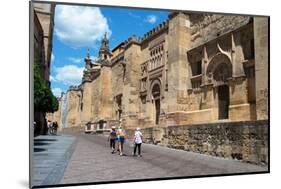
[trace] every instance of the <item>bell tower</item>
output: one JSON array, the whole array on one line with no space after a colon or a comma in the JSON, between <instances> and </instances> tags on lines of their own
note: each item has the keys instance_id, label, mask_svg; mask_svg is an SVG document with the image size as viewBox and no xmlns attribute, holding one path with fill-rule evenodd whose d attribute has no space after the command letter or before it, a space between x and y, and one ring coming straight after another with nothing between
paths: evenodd
<instances>
[{"instance_id":1,"label":"bell tower","mask_svg":"<svg viewBox=\"0 0 281 189\"><path fill-rule=\"evenodd\" d=\"M109 59L111 55L111 53L109 47L109 40L107 38L107 32L105 32L104 37L102 40L100 49L99 50L99 59L102 60L109 60Z\"/></svg>"}]
</instances>

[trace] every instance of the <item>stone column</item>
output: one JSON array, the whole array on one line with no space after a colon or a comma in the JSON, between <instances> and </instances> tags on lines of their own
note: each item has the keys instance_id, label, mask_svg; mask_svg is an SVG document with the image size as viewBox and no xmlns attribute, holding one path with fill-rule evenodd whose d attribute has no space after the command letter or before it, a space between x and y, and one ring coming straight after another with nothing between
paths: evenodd
<instances>
[{"instance_id":1,"label":"stone column","mask_svg":"<svg viewBox=\"0 0 281 189\"><path fill-rule=\"evenodd\" d=\"M136 127L137 123L137 116L139 112L139 108L138 104L139 100L139 83L140 75L141 53L139 44L132 42L128 47L126 50L124 54L126 62L126 69L124 83L123 92L122 105L124 108L122 114L122 118L124 119L126 128L131 128Z\"/></svg>"},{"instance_id":2,"label":"stone column","mask_svg":"<svg viewBox=\"0 0 281 189\"><path fill-rule=\"evenodd\" d=\"M206 77L207 64L209 60L208 61L208 56L206 46L204 46L203 49L203 58L201 62L202 66L202 85L208 84L207 83L207 75ZM192 88L191 83L190 84L189 88ZM191 76L191 71L190 74Z\"/></svg>"},{"instance_id":3,"label":"stone column","mask_svg":"<svg viewBox=\"0 0 281 189\"><path fill-rule=\"evenodd\" d=\"M255 68L256 90L256 105L257 119L260 120L264 119L268 119L268 63L269 65L268 58L268 52L269 48L268 39L269 20L268 17L254 17L254 27L255 59Z\"/></svg>"},{"instance_id":4,"label":"stone column","mask_svg":"<svg viewBox=\"0 0 281 189\"><path fill-rule=\"evenodd\" d=\"M112 85L111 80L112 74L111 67L105 66L103 66L101 70L101 76L100 74L101 84L101 94L100 98L101 98L100 117L102 119L112 119L113 117L112 109L113 105L112 89Z\"/></svg>"},{"instance_id":5,"label":"stone column","mask_svg":"<svg viewBox=\"0 0 281 189\"><path fill-rule=\"evenodd\" d=\"M178 110L178 102L177 98L187 93L187 84L190 79L190 76L188 71L187 52L190 46L190 25L189 16L185 14L181 13L176 13L170 17L169 23L168 44L169 44L168 51L168 58L167 62L168 74L168 110L169 112Z\"/></svg>"}]
</instances>

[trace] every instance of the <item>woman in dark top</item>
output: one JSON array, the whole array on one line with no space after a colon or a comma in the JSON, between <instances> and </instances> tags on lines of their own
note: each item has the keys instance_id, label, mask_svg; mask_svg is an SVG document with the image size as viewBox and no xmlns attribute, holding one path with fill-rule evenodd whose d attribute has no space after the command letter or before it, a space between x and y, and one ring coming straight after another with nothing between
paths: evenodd
<instances>
[{"instance_id":1,"label":"woman in dark top","mask_svg":"<svg viewBox=\"0 0 281 189\"><path fill-rule=\"evenodd\" d=\"M117 137L117 134L114 126L113 126L109 135L108 139L110 142L110 147L112 151L111 153L113 154L115 151L115 141Z\"/></svg>"}]
</instances>

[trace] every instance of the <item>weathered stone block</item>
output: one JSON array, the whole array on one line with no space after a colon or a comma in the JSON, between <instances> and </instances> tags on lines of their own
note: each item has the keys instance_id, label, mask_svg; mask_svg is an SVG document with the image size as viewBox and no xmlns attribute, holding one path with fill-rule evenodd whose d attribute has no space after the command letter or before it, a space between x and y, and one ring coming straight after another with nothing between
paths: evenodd
<instances>
[{"instance_id":1,"label":"weathered stone block","mask_svg":"<svg viewBox=\"0 0 281 189\"><path fill-rule=\"evenodd\" d=\"M203 124L179 126L172 126L161 128L161 133L159 130L151 128L143 129L145 133L148 129L150 132L149 136L151 143L155 143L174 148L216 156L246 161L261 164L268 164L268 144L267 139L268 125L268 121L245 121L243 122L229 122L217 123ZM160 143L155 142L158 137L160 142Z\"/></svg>"}]
</instances>

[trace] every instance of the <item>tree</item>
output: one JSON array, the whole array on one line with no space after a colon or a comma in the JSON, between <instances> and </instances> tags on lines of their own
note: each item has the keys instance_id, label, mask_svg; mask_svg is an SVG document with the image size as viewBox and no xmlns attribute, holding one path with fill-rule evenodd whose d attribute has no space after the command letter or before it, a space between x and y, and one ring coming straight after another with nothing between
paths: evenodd
<instances>
[{"instance_id":1,"label":"tree","mask_svg":"<svg viewBox=\"0 0 281 189\"><path fill-rule=\"evenodd\" d=\"M38 59L35 59L34 68L34 108L35 112L53 112L58 110L58 101L56 97L53 94L47 83L42 79L38 62L39 62Z\"/></svg>"}]
</instances>

